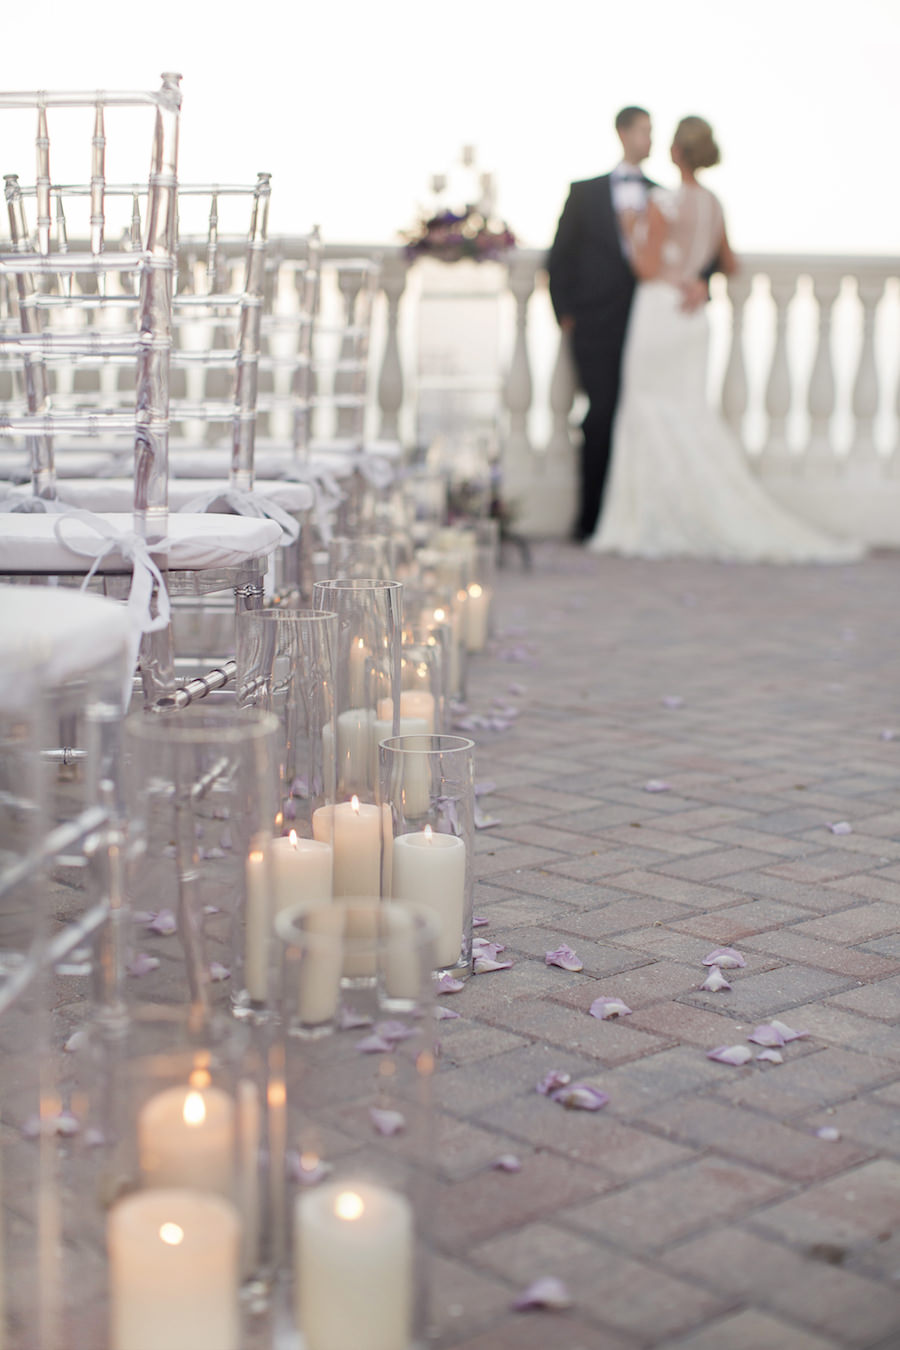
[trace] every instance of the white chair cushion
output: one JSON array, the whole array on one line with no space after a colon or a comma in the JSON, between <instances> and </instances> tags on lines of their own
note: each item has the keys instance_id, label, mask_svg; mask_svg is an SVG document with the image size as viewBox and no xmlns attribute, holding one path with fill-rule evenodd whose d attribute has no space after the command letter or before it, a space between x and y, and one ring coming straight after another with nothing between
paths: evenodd
<instances>
[{"instance_id":1,"label":"white chair cushion","mask_svg":"<svg viewBox=\"0 0 900 1350\"><path fill-rule=\"evenodd\" d=\"M34 700L36 681L42 688L52 688L118 661L127 661L132 624L126 607L117 601L63 587L18 585L0 587L0 702L5 711L29 706Z\"/></svg>"},{"instance_id":2,"label":"white chair cushion","mask_svg":"<svg viewBox=\"0 0 900 1350\"><path fill-rule=\"evenodd\" d=\"M131 510L134 492L132 479L87 477L59 479L57 492L60 502L90 510L102 512L125 513ZM259 496L291 513L297 513L311 509L315 500L315 492L310 484L266 481L257 484L254 490ZM168 495L170 510L178 511L197 497L208 493L214 485L208 478L186 479L170 479ZM31 495L30 485L11 486L4 495L0 486L0 496L29 499Z\"/></svg>"},{"instance_id":3,"label":"white chair cushion","mask_svg":"<svg viewBox=\"0 0 900 1350\"><path fill-rule=\"evenodd\" d=\"M61 514L0 514L0 575L87 573L104 539L88 522ZM268 519L217 514L170 514L168 518L168 548L159 555L171 570L199 570L238 566L254 558L266 556L278 546L282 534L279 524ZM133 517L130 513L103 513L100 517L107 528L125 537L133 534ZM111 553L97 569L102 572L119 572L131 570L118 553ZM56 522L62 521L63 541L57 537Z\"/></svg>"}]
</instances>

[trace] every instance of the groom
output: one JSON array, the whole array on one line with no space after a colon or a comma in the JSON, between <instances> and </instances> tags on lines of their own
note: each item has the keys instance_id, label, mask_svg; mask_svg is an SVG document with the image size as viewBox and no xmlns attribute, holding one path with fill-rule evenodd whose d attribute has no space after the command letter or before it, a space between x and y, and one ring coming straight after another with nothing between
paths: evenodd
<instances>
[{"instance_id":1,"label":"groom","mask_svg":"<svg viewBox=\"0 0 900 1350\"><path fill-rule=\"evenodd\" d=\"M623 149L623 159L608 175L572 183L547 263L552 304L562 330L571 336L572 350L580 385L590 402L583 424L580 510L573 534L582 541L593 533L600 510L609 457L613 421L619 390L622 353L636 279L627 259L620 221L624 212L645 210L651 182L639 168L651 150L651 118L645 109L631 105L619 111L614 125Z\"/></svg>"}]
</instances>

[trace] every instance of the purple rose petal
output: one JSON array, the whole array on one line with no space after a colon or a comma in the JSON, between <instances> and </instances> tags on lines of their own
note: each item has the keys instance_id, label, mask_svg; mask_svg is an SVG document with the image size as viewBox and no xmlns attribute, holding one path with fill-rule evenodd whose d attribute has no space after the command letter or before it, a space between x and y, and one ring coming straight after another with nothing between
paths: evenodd
<instances>
[{"instance_id":1,"label":"purple rose petal","mask_svg":"<svg viewBox=\"0 0 900 1350\"><path fill-rule=\"evenodd\" d=\"M220 908L213 905L205 905L203 908L204 915L211 916L220 913Z\"/></svg>"},{"instance_id":2,"label":"purple rose petal","mask_svg":"<svg viewBox=\"0 0 900 1350\"><path fill-rule=\"evenodd\" d=\"M718 992L732 989L731 985L718 966L713 966L710 970L708 975L701 985L699 989L710 992Z\"/></svg>"},{"instance_id":3,"label":"purple rose petal","mask_svg":"<svg viewBox=\"0 0 900 1350\"><path fill-rule=\"evenodd\" d=\"M514 696L523 696L527 691L527 687L519 682L512 682L508 684L507 689L508 693Z\"/></svg>"},{"instance_id":4,"label":"purple rose petal","mask_svg":"<svg viewBox=\"0 0 900 1350\"><path fill-rule=\"evenodd\" d=\"M151 972L159 967L160 963L159 959L144 953L137 953L126 965L126 972L133 977L141 977Z\"/></svg>"},{"instance_id":5,"label":"purple rose petal","mask_svg":"<svg viewBox=\"0 0 900 1350\"><path fill-rule=\"evenodd\" d=\"M827 827L833 835L848 835L852 833L852 827L846 820L827 824Z\"/></svg>"},{"instance_id":6,"label":"purple rose petal","mask_svg":"<svg viewBox=\"0 0 900 1350\"><path fill-rule=\"evenodd\" d=\"M788 1043L795 1040L809 1037L810 1034L808 1030L795 1030L791 1028L786 1024L778 1019L772 1019L769 1025L777 1031L783 1038L783 1043Z\"/></svg>"},{"instance_id":7,"label":"purple rose petal","mask_svg":"<svg viewBox=\"0 0 900 1350\"><path fill-rule=\"evenodd\" d=\"M480 916L474 916L472 922L473 928L488 926L490 922L488 918Z\"/></svg>"},{"instance_id":8,"label":"purple rose petal","mask_svg":"<svg viewBox=\"0 0 900 1350\"><path fill-rule=\"evenodd\" d=\"M107 1141L104 1132L95 1125L86 1129L82 1137L82 1142L86 1148L92 1149L105 1146Z\"/></svg>"},{"instance_id":9,"label":"purple rose petal","mask_svg":"<svg viewBox=\"0 0 900 1350\"><path fill-rule=\"evenodd\" d=\"M632 1010L619 998L608 996L599 996L592 1003L589 1009L589 1014L599 1020L606 1020L622 1016L631 1015Z\"/></svg>"},{"instance_id":10,"label":"purple rose petal","mask_svg":"<svg viewBox=\"0 0 900 1350\"><path fill-rule=\"evenodd\" d=\"M460 1019L460 1014L452 1010L444 1008L440 1005L436 1005L434 1009L434 1016L435 1020L456 1020Z\"/></svg>"},{"instance_id":11,"label":"purple rose petal","mask_svg":"<svg viewBox=\"0 0 900 1350\"><path fill-rule=\"evenodd\" d=\"M398 1020L386 1020L375 1024L374 1034L393 1044L416 1035L415 1030Z\"/></svg>"},{"instance_id":12,"label":"purple rose petal","mask_svg":"<svg viewBox=\"0 0 900 1350\"><path fill-rule=\"evenodd\" d=\"M556 950L545 952L545 964L549 966L554 965L571 972L577 972L583 970L583 963L574 951L567 944L563 943Z\"/></svg>"},{"instance_id":13,"label":"purple rose petal","mask_svg":"<svg viewBox=\"0 0 900 1350\"><path fill-rule=\"evenodd\" d=\"M371 1016L359 1013L342 1005L338 1015L338 1025L341 1030L351 1030L373 1025Z\"/></svg>"},{"instance_id":14,"label":"purple rose petal","mask_svg":"<svg viewBox=\"0 0 900 1350\"><path fill-rule=\"evenodd\" d=\"M363 1053L381 1053L390 1052L393 1048L392 1043L380 1036L373 1033L356 1043L354 1048Z\"/></svg>"},{"instance_id":15,"label":"purple rose petal","mask_svg":"<svg viewBox=\"0 0 900 1350\"><path fill-rule=\"evenodd\" d=\"M228 851L233 848L233 839L230 827L226 827L221 831L219 845L221 849Z\"/></svg>"},{"instance_id":16,"label":"purple rose petal","mask_svg":"<svg viewBox=\"0 0 900 1350\"><path fill-rule=\"evenodd\" d=\"M666 695L661 700L662 707L672 710L681 708L684 704L684 700L681 696L675 695Z\"/></svg>"},{"instance_id":17,"label":"purple rose petal","mask_svg":"<svg viewBox=\"0 0 900 1350\"><path fill-rule=\"evenodd\" d=\"M465 983L448 974L444 974L436 981L435 988L441 994L454 994L462 991Z\"/></svg>"},{"instance_id":18,"label":"purple rose petal","mask_svg":"<svg viewBox=\"0 0 900 1350\"><path fill-rule=\"evenodd\" d=\"M476 782L474 786L474 795L477 798L483 795L488 795L496 790L496 782L489 780L485 780L481 782Z\"/></svg>"},{"instance_id":19,"label":"purple rose petal","mask_svg":"<svg viewBox=\"0 0 900 1350\"><path fill-rule=\"evenodd\" d=\"M318 1184L328 1176L334 1169L332 1164L326 1163L313 1155L308 1157L295 1150L287 1150L285 1157L287 1175L290 1180L297 1184L304 1186L313 1186Z\"/></svg>"},{"instance_id":20,"label":"purple rose petal","mask_svg":"<svg viewBox=\"0 0 900 1350\"><path fill-rule=\"evenodd\" d=\"M707 1058L722 1063L734 1066L741 1066L753 1058L753 1052L745 1046L741 1045L728 1046L721 1046L707 1053Z\"/></svg>"},{"instance_id":21,"label":"purple rose petal","mask_svg":"<svg viewBox=\"0 0 900 1350\"><path fill-rule=\"evenodd\" d=\"M766 1061L778 1064L782 1064L785 1060L779 1050L772 1048L761 1050L755 1057L757 1061Z\"/></svg>"},{"instance_id":22,"label":"purple rose petal","mask_svg":"<svg viewBox=\"0 0 900 1350\"><path fill-rule=\"evenodd\" d=\"M34 1139L41 1135L48 1137L56 1135L63 1137L72 1137L80 1131L80 1123L70 1110L64 1108L56 1115L46 1116L41 1118L37 1113L28 1117L21 1128L21 1132L25 1138Z\"/></svg>"},{"instance_id":23,"label":"purple rose petal","mask_svg":"<svg viewBox=\"0 0 900 1350\"><path fill-rule=\"evenodd\" d=\"M24 1138L31 1140L36 1139L41 1132L41 1120L39 1115L35 1114L30 1114L21 1126L21 1133Z\"/></svg>"},{"instance_id":24,"label":"purple rose petal","mask_svg":"<svg viewBox=\"0 0 900 1350\"><path fill-rule=\"evenodd\" d=\"M882 741L889 742L898 738L898 732L892 729L883 729L880 733L880 738Z\"/></svg>"},{"instance_id":25,"label":"purple rose petal","mask_svg":"<svg viewBox=\"0 0 900 1350\"><path fill-rule=\"evenodd\" d=\"M81 1029L71 1034L64 1044L63 1048L65 1052L72 1053L78 1052L89 1044L89 1038L88 1034L85 1030Z\"/></svg>"},{"instance_id":26,"label":"purple rose petal","mask_svg":"<svg viewBox=\"0 0 900 1350\"><path fill-rule=\"evenodd\" d=\"M515 1154L504 1154L497 1157L491 1165L492 1169L510 1173L517 1173L521 1171L522 1167L521 1161Z\"/></svg>"},{"instance_id":27,"label":"purple rose petal","mask_svg":"<svg viewBox=\"0 0 900 1350\"><path fill-rule=\"evenodd\" d=\"M548 1096L554 1091L569 1084L571 1080L571 1074L561 1070L551 1070L536 1084L536 1091L542 1095Z\"/></svg>"},{"instance_id":28,"label":"purple rose petal","mask_svg":"<svg viewBox=\"0 0 900 1350\"><path fill-rule=\"evenodd\" d=\"M771 1024L761 1024L747 1038L750 1042L766 1047L775 1048L784 1046L785 1038L779 1029Z\"/></svg>"},{"instance_id":29,"label":"purple rose petal","mask_svg":"<svg viewBox=\"0 0 900 1350\"><path fill-rule=\"evenodd\" d=\"M154 915L147 925L148 930L162 936L171 936L177 931L177 922L174 912L169 909L163 909Z\"/></svg>"},{"instance_id":30,"label":"purple rose petal","mask_svg":"<svg viewBox=\"0 0 900 1350\"><path fill-rule=\"evenodd\" d=\"M385 1137L392 1137L403 1131L406 1124L405 1118L400 1112L373 1107L369 1109L369 1117L377 1133Z\"/></svg>"},{"instance_id":31,"label":"purple rose petal","mask_svg":"<svg viewBox=\"0 0 900 1350\"><path fill-rule=\"evenodd\" d=\"M156 916L156 912L139 910L134 912L132 916L134 922L141 926L147 926L153 922Z\"/></svg>"},{"instance_id":32,"label":"purple rose petal","mask_svg":"<svg viewBox=\"0 0 900 1350\"><path fill-rule=\"evenodd\" d=\"M815 1134L820 1139L830 1142L837 1142L841 1137L841 1133L837 1128L830 1126L823 1126L816 1129Z\"/></svg>"},{"instance_id":33,"label":"purple rose petal","mask_svg":"<svg viewBox=\"0 0 900 1350\"><path fill-rule=\"evenodd\" d=\"M487 956L477 955L474 960L474 974L488 973L500 970L512 968L513 961L498 961Z\"/></svg>"},{"instance_id":34,"label":"purple rose petal","mask_svg":"<svg viewBox=\"0 0 900 1350\"><path fill-rule=\"evenodd\" d=\"M650 793L659 793L671 790L671 785L663 780L650 779L644 785L643 791Z\"/></svg>"},{"instance_id":35,"label":"purple rose petal","mask_svg":"<svg viewBox=\"0 0 900 1350\"><path fill-rule=\"evenodd\" d=\"M218 962L211 962L209 969L210 978L212 982L222 982L229 979L231 975L230 969Z\"/></svg>"},{"instance_id":36,"label":"purple rose petal","mask_svg":"<svg viewBox=\"0 0 900 1350\"><path fill-rule=\"evenodd\" d=\"M704 957L702 963L707 966L717 966L724 969L743 968L747 965L743 956L732 947L722 947L714 950Z\"/></svg>"},{"instance_id":37,"label":"purple rose petal","mask_svg":"<svg viewBox=\"0 0 900 1350\"><path fill-rule=\"evenodd\" d=\"M576 1083L561 1087L550 1094L550 1099L568 1109L579 1109L591 1111L602 1109L610 1100L607 1094L588 1084Z\"/></svg>"},{"instance_id":38,"label":"purple rose petal","mask_svg":"<svg viewBox=\"0 0 900 1350\"><path fill-rule=\"evenodd\" d=\"M205 851L205 858L209 860L224 858L226 855L224 850L218 846L214 846Z\"/></svg>"},{"instance_id":39,"label":"purple rose petal","mask_svg":"<svg viewBox=\"0 0 900 1350\"><path fill-rule=\"evenodd\" d=\"M473 955L494 959L502 952L506 950L506 945L480 937L475 937L472 942L472 947Z\"/></svg>"},{"instance_id":40,"label":"purple rose petal","mask_svg":"<svg viewBox=\"0 0 900 1350\"><path fill-rule=\"evenodd\" d=\"M512 1303L512 1308L517 1311L525 1311L538 1309L559 1310L571 1307L572 1301L567 1289L561 1280L554 1277L542 1277L531 1283Z\"/></svg>"}]
</instances>

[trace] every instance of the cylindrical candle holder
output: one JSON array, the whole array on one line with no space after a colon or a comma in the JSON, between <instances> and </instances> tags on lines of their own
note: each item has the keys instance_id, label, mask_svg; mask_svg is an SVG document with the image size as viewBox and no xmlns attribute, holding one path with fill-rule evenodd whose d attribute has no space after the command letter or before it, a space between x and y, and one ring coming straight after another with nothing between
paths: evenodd
<instances>
[{"instance_id":1,"label":"cylindrical candle holder","mask_svg":"<svg viewBox=\"0 0 900 1350\"><path fill-rule=\"evenodd\" d=\"M436 970L464 979L472 973L473 852L474 848L474 742L464 737L451 735L401 736L380 742L380 788L383 811L389 812L393 837L385 842L384 897L425 906L434 912L438 931L435 948Z\"/></svg>"},{"instance_id":2,"label":"cylindrical candle holder","mask_svg":"<svg viewBox=\"0 0 900 1350\"><path fill-rule=\"evenodd\" d=\"M465 700L468 656L465 635L465 609L468 598L466 591L458 592L451 588L409 587L408 611L411 622L424 630L431 629L442 634L445 665L445 676L443 682L444 700Z\"/></svg>"},{"instance_id":3,"label":"cylindrical candle holder","mask_svg":"<svg viewBox=\"0 0 900 1350\"><path fill-rule=\"evenodd\" d=\"M254 1003L264 1005L272 955L271 918L273 824L278 808L276 772L279 723L273 712L221 705L185 709L164 717L137 716L126 721L124 737L130 823L125 862L125 894L134 918L133 948L127 967L129 993L144 1002L187 1003L202 1009L228 1006L231 983L239 991L250 991Z\"/></svg>"},{"instance_id":4,"label":"cylindrical candle holder","mask_svg":"<svg viewBox=\"0 0 900 1350\"><path fill-rule=\"evenodd\" d=\"M426 731L430 734L439 734L445 730L445 686L447 674L446 625L405 623L402 631L401 654L401 687L400 706L401 716L424 716L428 724Z\"/></svg>"},{"instance_id":5,"label":"cylindrical candle holder","mask_svg":"<svg viewBox=\"0 0 900 1350\"><path fill-rule=\"evenodd\" d=\"M325 747L334 756L337 803L347 803L355 796L361 804L375 802L372 742L380 702L392 700L392 732L399 732L401 600L402 585L395 581L366 578L330 580L316 583L314 590L314 609L337 613L337 649L334 671L336 726L333 747Z\"/></svg>"},{"instance_id":6,"label":"cylindrical candle holder","mask_svg":"<svg viewBox=\"0 0 900 1350\"><path fill-rule=\"evenodd\" d=\"M323 925L323 911L307 906L281 913L276 924L283 943L283 1015L287 1096L286 1138L289 1181L294 1183L292 1262L295 1319L305 1350L408 1350L424 1342L428 1317L426 1269L429 1241L428 1178L433 1156L431 1090L435 1051L432 997L433 923L420 908L368 898L334 904L328 912L331 922Z\"/></svg>"},{"instance_id":7,"label":"cylindrical candle holder","mask_svg":"<svg viewBox=\"0 0 900 1350\"><path fill-rule=\"evenodd\" d=\"M270 843L269 898L264 905L265 859L256 849L248 856L248 889L257 908L270 908L272 916L282 909L307 900L330 902L333 890L333 851L331 839L315 838L313 823L316 813L335 804L335 736L334 663L337 629L336 615L327 612L274 609L254 611L239 616L237 634L237 694L240 705L260 707L275 714L278 720L277 765L281 805L274 822L275 837ZM267 1003L269 973L260 964L268 954L254 942L254 933L234 929L250 960L241 965L239 952L234 965L244 971L244 983L233 982L232 994L237 1008Z\"/></svg>"}]
</instances>

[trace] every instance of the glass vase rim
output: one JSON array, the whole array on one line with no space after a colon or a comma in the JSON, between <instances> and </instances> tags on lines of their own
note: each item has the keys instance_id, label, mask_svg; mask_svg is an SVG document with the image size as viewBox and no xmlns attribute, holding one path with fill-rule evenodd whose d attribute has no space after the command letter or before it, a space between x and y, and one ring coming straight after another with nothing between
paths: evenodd
<instances>
[{"instance_id":1,"label":"glass vase rim","mask_svg":"<svg viewBox=\"0 0 900 1350\"><path fill-rule=\"evenodd\" d=\"M396 940L397 934L379 928L374 934L354 936L343 931L339 933L302 929L297 923L305 917L314 913L335 912L342 911L346 913L362 908L387 916L393 909L411 915L415 921L415 931L403 933L406 940L411 936L415 951L424 951L427 946L435 943L441 931L434 910L419 902L384 899L379 896L349 896L335 898L327 902L305 901L282 910L274 916L273 925L277 936L286 945L304 946L313 950L333 948L337 942L351 956L385 949Z\"/></svg>"},{"instance_id":2,"label":"glass vase rim","mask_svg":"<svg viewBox=\"0 0 900 1350\"><path fill-rule=\"evenodd\" d=\"M264 609L244 611L237 616L239 623L248 623L252 620L274 621L277 619L310 621L314 620L339 619L337 611L307 608L272 607Z\"/></svg>"},{"instance_id":3,"label":"glass vase rim","mask_svg":"<svg viewBox=\"0 0 900 1350\"><path fill-rule=\"evenodd\" d=\"M412 754L454 754L475 750L475 741L470 738L449 733L421 733L413 732L385 738L379 742L379 747L395 753ZM427 748L401 743L413 741L421 742L425 739L432 744Z\"/></svg>"},{"instance_id":4,"label":"glass vase rim","mask_svg":"<svg viewBox=\"0 0 900 1350\"><path fill-rule=\"evenodd\" d=\"M403 582L394 579L362 578L332 578L314 582L314 595L321 592L326 588L351 591L382 590L389 591L402 590Z\"/></svg>"}]
</instances>

